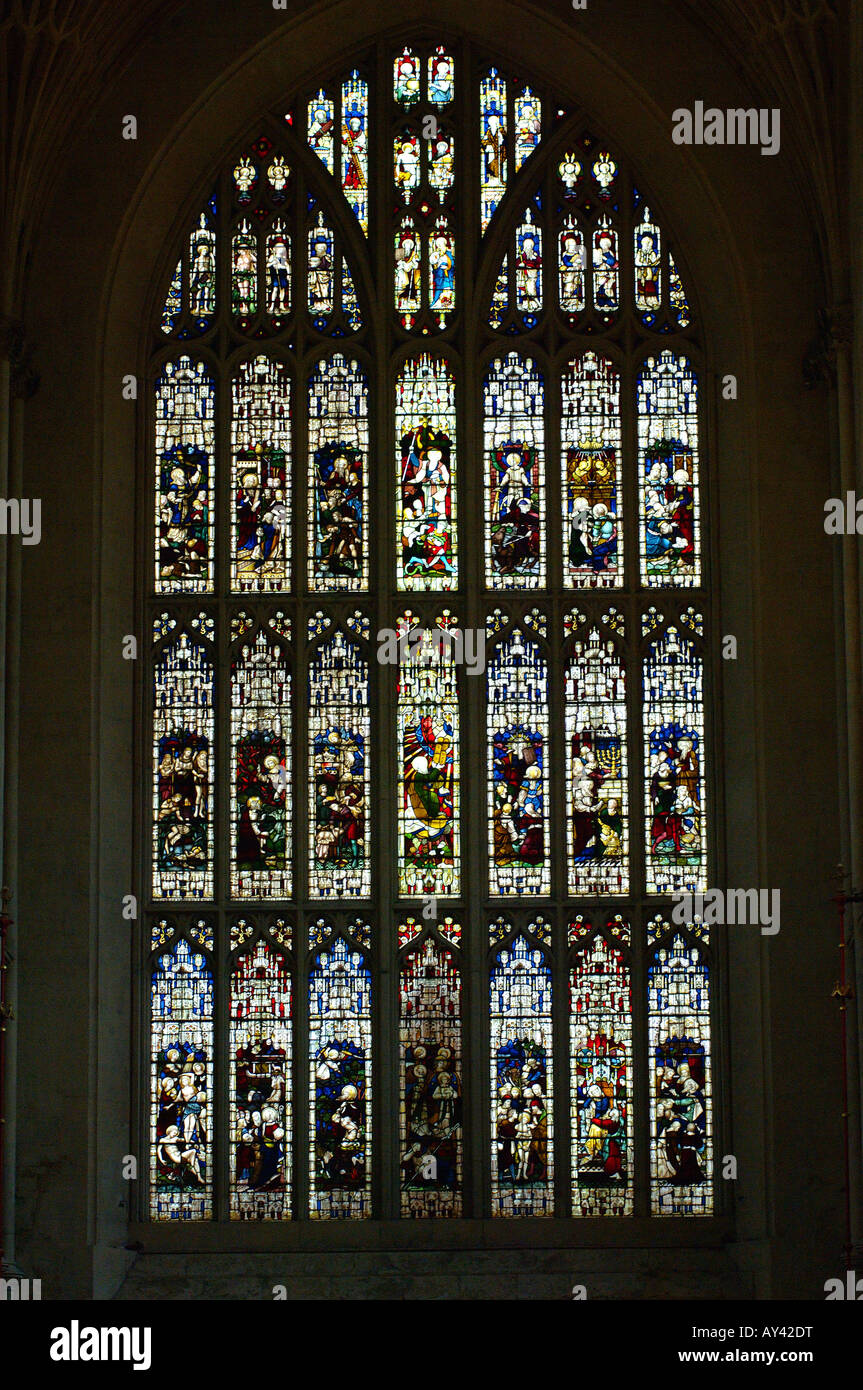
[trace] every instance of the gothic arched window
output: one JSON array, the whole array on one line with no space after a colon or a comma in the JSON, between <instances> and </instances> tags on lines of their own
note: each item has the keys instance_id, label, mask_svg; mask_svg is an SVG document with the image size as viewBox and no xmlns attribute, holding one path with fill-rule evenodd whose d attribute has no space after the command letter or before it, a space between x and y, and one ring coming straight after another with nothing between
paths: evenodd
<instances>
[{"instance_id":1,"label":"gothic arched window","mask_svg":"<svg viewBox=\"0 0 863 1390\"><path fill-rule=\"evenodd\" d=\"M711 837L705 776L703 499L698 463L702 354L679 253L649 194L596 124L513 67L455 42L370 50L256 123L201 192L170 260L153 337L147 620L151 635L152 763L144 892L150 993L149 1211L154 1220L333 1218L710 1215L714 1208L708 944L704 925L674 916L672 894L705 890Z\"/></svg>"}]
</instances>

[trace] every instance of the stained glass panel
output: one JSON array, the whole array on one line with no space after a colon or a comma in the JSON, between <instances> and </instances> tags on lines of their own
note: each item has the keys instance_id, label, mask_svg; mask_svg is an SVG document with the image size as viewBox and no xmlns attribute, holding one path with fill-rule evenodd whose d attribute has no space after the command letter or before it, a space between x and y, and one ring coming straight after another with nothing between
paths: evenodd
<instances>
[{"instance_id":1,"label":"stained glass panel","mask_svg":"<svg viewBox=\"0 0 863 1390\"><path fill-rule=\"evenodd\" d=\"M645 750L646 885L648 893L700 892L705 890L706 850L702 660L693 641L672 625L650 642L644 660L643 694Z\"/></svg>"},{"instance_id":2,"label":"stained glass panel","mask_svg":"<svg viewBox=\"0 0 863 1390\"><path fill-rule=\"evenodd\" d=\"M210 1098L213 1092L213 977L204 954L194 952L186 940L180 939L171 951L158 957L152 973L151 1008L151 1046L152 1050L150 1179L151 1217L155 1220L201 1220L212 1216L212 1203Z\"/></svg>"},{"instance_id":3,"label":"stained glass panel","mask_svg":"<svg viewBox=\"0 0 863 1390\"><path fill-rule=\"evenodd\" d=\"M334 310L334 262L335 256L333 234L325 221L323 212L319 212L315 223L310 229L308 235L308 275L307 280L309 313L316 327L323 329Z\"/></svg>"},{"instance_id":4,"label":"stained glass panel","mask_svg":"<svg viewBox=\"0 0 863 1390\"><path fill-rule=\"evenodd\" d=\"M583 234L574 215L570 213L565 219L558 238L558 279L560 308L565 314L573 316L584 311L586 300L586 254Z\"/></svg>"},{"instance_id":5,"label":"stained glass panel","mask_svg":"<svg viewBox=\"0 0 863 1390\"><path fill-rule=\"evenodd\" d=\"M213 527L214 485L214 385L204 362L195 363L187 356L166 363L155 384L155 449L158 462L156 497L156 592L204 592L212 589L214 545Z\"/></svg>"},{"instance_id":6,"label":"stained glass panel","mask_svg":"<svg viewBox=\"0 0 863 1390\"><path fill-rule=\"evenodd\" d=\"M454 94L454 59L443 47L438 47L428 60L428 95L430 103L439 108L448 104L452 101Z\"/></svg>"},{"instance_id":7,"label":"stained glass panel","mask_svg":"<svg viewBox=\"0 0 863 1390\"><path fill-rule=\"evenodd\" d=\"M419 138L410 127L405 127L403 131L394 138L393 161L393 176L396 189L400 192L405 202L409 203L415 191L419 188L421 168Z\"/></svg>"},{"instance_id":8,"label":"stained glass panel","mask_svg":"<svg viewBox=\"0 0 863 1390\"><path fill-rule=\"evenodd\" d=\"M308 391L309 431L309 585L316 593L366 589L369 575L368 510L368 388L364 372L358 363L338 353L318 364L310 378Z\"/></svg>"},{"instance_id":9,"label":"stained glass panel","mask_svg":"<svg viewBox=\"0 0 863 1390\"><path fill-rule=\"evenodd\" d=\"M291 677L282 647L259 631L252 643L244 643L231 664L231 728L232 750L231 806L231 895L236 898L283 899L291 895L291 821L289 788L291 784Z\"/></svg>"},{"instance_id":10,"label":"stained glass panel","mask_svg":"<svg viewBox=\"0 0 863 1390\"><path fill-rule=\"evenodd\" d=\"M401 551L396 563L399 590L448 590L457 584L456 532L456 433L455 382L447 363L424 354L406 363L396 385L396 425Z\"/></svg>"},{"instance_id":11,"label":"stained glass panel","mask_svg":"<svg viewBox=\"0 0 863 1390\"><path fill-rule=\"evenodd\" d=\"M597 185L598 197L608 200L612 197L614 182L617 176L618 166L607 151L601 151L594 162L592 168L592 173Z\"/></svg>"},{"instance_id":12,"label":"stained glass panel","mask_svg":"<svg viewBox=\"0 0 863 1390\"><path fill-rule=\"evenodd\" d=\"M334 103L322 88L308 103L308 143L318 156L328 173L334 174Z\"/></svg>"},{"instance_id":13,"label":"stained glass panel","mask_svg":"<svg viewBox=\"0 0 863 1390\"><path fill-rule=\"evenodd\" d=\"M620 307L619 276L619 251L618 236L610 219L606 214L600 217L593 235L593 300L595 309L601 315L612 317Z\"/></svg>"},{"instance_id":14,"label":"stained glass panel","mask_svg":"<svg viewBox=\"0 0 863 1390\"><path fill-rule=\"evenodd\" d=\"M545 516L544 388L542 375L533 360L513 352L491 364L484 383L484 435L488 474L486 510L486 585L495 589L531 589L546 582Z\"/></svg>"},{"instance_id":15,"label":"stained glass panel","mask_svg":"<svg viewBox=\"0 0 863 1390\"><path fill-rule=\"evenodd\" d=\"M490 978L492 1133L492 1216L544 1216L553 1214L552 1119L552 992L550 968L537 942L521 934L494 955Z\"/></svg>"},{"instance_id":16,"label":"stained glass panel","mask_svg":"<svg viewBox=\"0 0 863 1390\"><path fill-rule=\"evenodd\" d=\"M242 1220L291 1219L292 1138L291 1080L292 1076L292 981L286 957L261 940L254 947L236 958L231 974L230 1019L230 1053L232 1062L230 1211L232 1218Z\"/></svg>"},{"instance_id":17,"label":"stained glass panel","mask_svg":"<svg viewBox=\"0 0 863 1390\"><path fill-rule=\"evenodd\" d=\"M342 86L342 131L341 136L342 186L345 196L364 232L368 233L368 85L355 69Z\"/></svg>"},{"instance_id":18,"label":"stained glass panel","mask_svg":"<svg viewBox=\"0 0 863 1390\"><path fill-rule=\"evenodd\" d=\"M400 1112L401 1214L414 1218L460 1216L462 1211L461 975L455 953L429 935L420 941L421 927L410 917L398 932L401 944L416 942L401 957L399 976L401 1085ZM448 918L438 928L447 943L459 943L460 928Z\"/></svg>"},{"instance_id":19,"label":"stained glass panel","mask_svg":"<svg viewBox=\"0 0 863 1390\"><path fill-rule=\"evenodd\" d=\"M489 318L490 327L499 328L508 314L510 301L509 284L509 261L508 254L504 254L495 284L492 296L492 303Z\"/></svg>"},{"instance_id":20,"label":"stained glass panel","mask_svg":"<svg viewBox=\"0 0 863 1390\"><path fill-rule=\"evenodd\" d=\"M668 259L669 285L669 299L676 318L678 327L685 328L690 324L690 308L684 287L673 257L669 252Z\"/></svg>"},{"instance_id":21,"label":"stained glass panel","mask_svg":"<svg viewBox=\"0 0 863 1390\"><path fill-rule=\"evenodd\" d=\"M420 310L422 301L421 268L421 243L414 219L409 216L404 216L395 236L395 308L406 330L412 327Z\"/></svg>"},{"instance_id":22,"label":"stained glass panel","mask_svg":"<svg viewBox=\"0 0 863 1390\"><path fill-rule=\"evenodd\" d=\"M455 240L447 217L441 214L436 220L428 245L428 289L430 310L441 328L445 327L455 307Z\"/></svg>"},{"instance_id":23,"label":"stained glass panel","mask_svg":"<svg viewBox=\"0 0 863 1390\"><path fill-rule=\"evenodd\" d=\"M189 313L197 322L197 327L202 331L209 327L209 320L215 309L216 299L216 237L214 227L214 220L209 211L201 212L197 226L189 236Z\"/></svg>"},{"instance_id":24,"label":"stained glass panel","mask_svg":"<svg viewBox=\"0 0 863 1390\"><path fill-rule=\"evenodd\" d=\"M439 125L436 136L426 142L428 157L428 175L430 187L437 193L438 199L442 203L445 195L452 187L454 183L455 139L454 135Z\"/></svg>"},{"instance_id":25,"label":"stained glass panel","mask_svg":"<svg viewBox=\"0 0 863 1390\"><path fill-rule=\"evenodd\" d=\"M654 587L670 586L687 587L700 583L700 502L698 434L698 381L688 359L665 350L657 357L648 357L638 378L637 399L638 421L641 567L643 582Z\"/></svg>"},{"instance_id":26,"label":"stained glass panel","mask_svg":"<svg viewBox=\"0 0 863 1390\"><path fill-rule=\"evenodd\" d=\"M394 76L393 93L395 101L408 109L420 101L421 93L420 77L421 69L420 61L412 50L406 47L394 60Z\"/></svg>"},{"instance_id":27,"label":"stained glass panel","mask_svg":"<svg viewBox=\"0 0 863 1390\"><path fill-rule=\"evenodd\" d=\"M535 222L533 211L529 207L516 233L516 309L523 314L533 315L543 306L542 235L541 227Z\"/></svg>"},{"instance_id":28,"label":"stained glass panel","mask_svg":"<svg viewBox=\"0 0 863 1390\"><path fill-rule=\"evenodd\" d=\"M409 896L414 894L452 896L458 893L460 878L459 803L459 715L454 642L458 631L447 618L438 619L437 629L419 628L411 614L405 614L398 622L399 658L398 714L401 781L398 822L399 836L399 894Z\"/></svg>"},{"instance_id":29,"label":"stained glass panel","mask_svg":"<svg viewBox=\"0 0 863 1390\"><path fill-rule=\"evenodd\" d=\"M629 1215L633 1212L632 1015L630 968L628 962L630 927L618 916L606 927L610 941L577 918L569 926L569 941L576 948L570 972L570 1028L573 1216Z\"/></svg>"},{"instance_id":30,"label":"stained glass panel","mask_svg":"<svg viewBox=\"0 0 863 1390\"><path fill-rule=\"evenodd\" d=\"M257 237L247 219L243 218L232 238L231 291L232 311L235 321L239 327L246 329L257 311L258 279L257 254Z\"/></svg>"},{"instance_id":31,"label":"stained glass panel","mask_svg":"<svg viewBox=\"0 0 863 1390\"><path fill-rule=\"evenodd\" d=\"M567 851L569 893L573 895L626 894L629 889L629 829L627 763L627 718L624 662L610 633L601 633L598 626L578 629L582 614L573 614L572 621L577 630L566 670L565 709L568 822Z\"/></svg>"},{"instance_id":32,"label":"stained glass panel","mask_svg":"<svg viewBox=\"0 0 863 1390\"><path fill-rule=\"evenodd\" d=\"M572 361L562 375L561 459L564 506L564 585L569 588L604 588L621 586L623 578L623 561L620 474L621 446L620 401L620 375L610 360L588 351Z\"/></svg>"},{"instance_id":33,"label":"stained glass panel","mask_svg":"<svg viewBox=\"0 0 863 1390\"><path fill-rule=\"evenodd\" d=\"M177 264L169 286L162 314L161 328L165 334L171 334L176 330L182 310L182 259Z\"/></svg>"},{"instance_id":34,"label":"stained glass panel","mask_svg":"<svg viewBox=\"0 0 863 1390\"><path fill-rule=\"evenodd\" d=\"M309 823L311 827L309 893L314 898L368 897L371 893L369 803L369 668L357 645L338 631L313 652L309 664L308 706L309 710Z\"/></svg>"},{"instance_id":35,"label":"stained glass panel","mask_svg":"<svg viewBox=\"0 0 863 1390\"><path fill-rule=\"evenodd\" d=\"M480 132L481 188L480 216L481 232L485 232L506 190L508 170L507 88L504 80L493 67L480 83Z\"/></svg>"},{"instance_id":36,"label":"stained glass panel","mask_svg":"<svg viewBox=\"0 0 863 1390\"><path fill-rule=\"evenodd\" d=\"M651 1211L657 1216L700 1216L713 1214L712 1174L713 1158L709 969L704 956L705 928L673 933L668 924L657 918L651 925L649 938L658 942L648 964L648 1032L652 1078L650 1095L651 1169Z\"/></svg>"},{"instance_id":37,"label":"stained glass panel","mask_svg":"<svg viewBox=\"0 0 863 1390\"><path fill-rule=\"evenodd\" d=\"M337 935L328 946L312 955L309 983L310 1131L309 1209L311 1218L328 1219L362 1218L371 1216L371 977L363 949ZM317 943L317 930L312 935L313 948Z\"/></svg>"},{"instance_id":38,"label":"stained glass panel","mask_svg":"<svg viewBox=\"0 0 863 1390\"><path fill-rule=\"evenodd\" d=\"M640 223L635 226L634 234L635 301L645 323L650 324L654 322L662 301L661 234L658 225L652 221L649 209L645 206Z\"/></svg>"},{"instance_id":39,"label":"stained glass panel","mask_svg":"<svg viewBox=\"0 0 863 1390\"><path fill-rule=\"evenodd\" d=\"M517 628L494 647L487 666L488 734L489 893L493 896L550 893L549 830L549 751L547 662L538 644Z\"/></svg>"},{"instance_id":40,"label":"stained glass panel","mask_svg":"<svg viewBox=\"0 0 863 1390\"><path fill-rule=\"evenodd\" d=\"M531 91L530 87L526 87L515 96L514 109L514 155L515 173L519 170L539 144L541 136L542 105L540 99Z\"/></svg>"},{"instance_id":41,"label":"stained glass panel","mask_svg":"<svg viewBox=\"0 0 863 1390\"><path fill-rule=\"evenodd\" d=\"M260 355L241 363L232 381L231 443L233 462L234 515L232 532L231 588L239 592L275 592L290 588L291 532L291 383L286 365L271 357Z\"/></svg>"},{"instance_id":42,"label":"stained glass panel","mask_svg":"<svg viewBox=\"0 0 863 1390\"><path fill-rule=\"evenodd\" d=\"M292 277L290 236L282 219L277 217L270 226L266 239L266 309L274 328L278 329L290 312L292 303L291 281Z\"/></svg>"},{"instance_id":43,"label":"stained glass panel","mask_svg":"<svg viewBox=\"0 0 863 1390\"><path fill-rule=\"evenodd\" d=\"M153 898L158 899L200 899L213 897L213 833L211 787L214 726L212 661L206 649L184 632L157 653L154 660Z\"/></svg>"}]
</instances>

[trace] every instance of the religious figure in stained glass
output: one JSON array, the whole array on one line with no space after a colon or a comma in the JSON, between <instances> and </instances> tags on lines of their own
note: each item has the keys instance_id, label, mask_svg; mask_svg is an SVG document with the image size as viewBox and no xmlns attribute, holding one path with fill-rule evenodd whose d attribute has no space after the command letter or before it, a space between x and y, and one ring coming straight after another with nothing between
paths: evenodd
<instances>
[{"instance_id":1,"label":"religious figure in stained glass","mask_svg":"<svg viewBox=\"0 0 863 1390\"><path fill-rule=\"evenodd\" d=\"M401 1214L418 1218L461 1215L462 1138L461 1015L461 976L455 952L450 947L460 941L460 928L448 918L440 926L441 941L429 936L420 942L421 928L411 917L399 930L400 943L408 945L401 958L399 981L401 1060Z\"/></svg>"},{"instance_id":2,"label":"religious figure in stained glass","mask_svg":"<svg viewBox=\"0 0 863 1390\"><path fill-rule=\"evenodd\" d=\"M632 1165L633 1130L632 1103L632 1019L631 978L628 950L631 938L628 924L618 915L605 928L592 934L590 923L578 916L570 925L568 935L574 949L570 974L570 1041L572 1112L573 1215L587 1216L633 1213Z\"/></svg>"},{"instance_id":3,"label":"religious figure in stained glass","mask_svg":"<svg viewBox=\"0 0 863 1390\"><path fill-rule=\"evenodd\" d=\"M432 104L439 107L446 105L453 99L454 91L454 65L453 58L445 52L443 48L439 48L428 59L428 89L429 99Z\"/></svg>"},{"instance_id":4,"label":"religious figure in stained glass","mask_svg":"<svg viewBox=\"0 0 863 1390\"><path fill-rule=\"evenodd\" d=\"M291 1166L291 1141L292 983L286 959L265 941L258 941L253 949L237 957L231 975L231 1046L233 1061L231 1114L233 1143L233 1165L231 1191L231 1217L242 1220L283 1219L290 1216Z\"/></svg>"},{"instance_id":5,"label":"religious figure in stained glass","mask_svg":"<svg viewBox=\"0 0 863 1390\"><path fill-rule=\"evenodd\" d=\"M552 1214L551 1031L551 973L539 941L519 935L495 954L490 983L493 1164L492 1183L492 1211L495 1216L535 1216Z\"/></svg>"},{"instance_id":6,"label":"religious figure in stained glass","mask_svg":"<svg viewBox=\"0 0 863 1390\"><path fill-rule=\"evenodd\" d=\"M324 923L313 927L311 968L309 977L310 1151L310 1216L320 1219L370 1216L370 1169L369 1158L371 1118L371 979L365 953L368 931L362 924L348 938L327 935ZM325 943L322 950L315 949L322 937Z\"/></svg>"},{"instance_id":7,"label":"religious figure in stained glass","mask_svg":"<svg viewBox=\"0 0 863 1390\"><path fill-rule=\"evenodd\" d=\"M537 643L527 639L518 627L494 648L488 664L490 843L489 890L492 895L547 893L551 885L547 847L549 819L548 798L549 769L547 663Z\"/></svg>"},{"instance_id":8,"label":"religious figure in stained glass","mask_svg":"<svg viewBox=\"0 0 863 1390\"><path fill-rule=\"evenodd\" d=\"M150 1176L151 1186L151 1212L154 1220L199 1219L210 1216L212 1200L212 1126L210 1116L212 1081L213 977L205 956L192 950L186 939L179 939L172 950L158 958L152 975L151 998L152 1091Z\"/></svg>"},{"instance_id":9,"label":"religious figure in stained glass","mask_svg":"<svg viewBox=\"0 0 863 1390\"><path fill-rule=\"evenodd\" d=\"M656 1215L709 1215L712 1211L712 1090L710 1070L710 977L705 955L707 929L696 923L676 932L659 916L649 924L648 937L654 945L648 968L648 1022L652 1075L650 1104L651 1132L651 1208Z\"/></svg>"},{"instance_id":10,"label":"religious figure in stained glass","mask_svg":"<svg viewBox=\"0 0 863 1390\"><path fill-rule=\"evenodd\" d=\"M399 564L400 588L449 589L455 584L455 429L454 384L446 364L425 355L408 364L398 381L396 417L399 434L399 496L401 516L401 556Z\"/></svg>"},{"instance_id":11,"label":"religious figure in stained glass","mask_svg":"<svg viewBox=\"0 0 863 1390\"><path fill-rule=\"evenodd\" d=\"M458 890L460 861L459 842L459 715L453 644L448 618L439 618L436 630L416 629L411 615L403 614L398 626L400 653L398 704L401 786L399 866L400 887L403 894L455 894Z\"/></svg>"}]
</instances>

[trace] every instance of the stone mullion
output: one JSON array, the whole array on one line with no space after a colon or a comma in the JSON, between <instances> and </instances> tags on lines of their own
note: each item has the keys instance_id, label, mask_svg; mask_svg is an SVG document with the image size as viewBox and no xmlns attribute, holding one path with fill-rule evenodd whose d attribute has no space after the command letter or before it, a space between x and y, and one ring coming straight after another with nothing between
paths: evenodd
<instances>
[{"instance_id":1,"label":"stone mullion","mask_svg":"<svg viewBox=\"0 0 863 1390\"><path fill-rule=\"evenodd\" d=\"M387 45L377 49L373 104L377 148L384 148L384 159L370 159L369 243L376 294L371 310L375 378L371 413L371 456L376 465L370 482L371 538L370 584L373 597L372 638L370 649L370 691L372 698L372 845L372 893L377 909L373 914L371 948L373 987L373 1100L372 1177L373 1211L383 1219L398 1216L399 1139L398 1134L398 1050L397 831L395 789L398 784L395 681L397 669L377 663L377 633L394 626L401 602L395 590L395 557L394 386L390 355L394 339L390 207L392 203L391 70Z\"/></svg>"}]
</instances>

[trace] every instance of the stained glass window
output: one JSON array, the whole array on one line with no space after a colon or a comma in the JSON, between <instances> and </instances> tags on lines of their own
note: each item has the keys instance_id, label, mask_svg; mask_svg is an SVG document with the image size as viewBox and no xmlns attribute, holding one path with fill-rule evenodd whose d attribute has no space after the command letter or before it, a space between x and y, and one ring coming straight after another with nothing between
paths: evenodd
<instances>
[{"instance_id":1,"label":"stained glass window","mask_svg":"<svg viewBox=\"0 0 863 1390\"><path fill-rule=\"evenodd\" d=\"M231 1217L242 1220L283 1219L291 1216L292 1142L292 980L287 957L265 940L260 940L236 957L232 967L230 1008L232 1073L231 1080Z\"/></svg>"},{"instance_id":2,"label":"stained glass window","mask_svg":"<svg viewBox=\"0 0 863 1390\"><path fill-rule=\"evenodd\" d=\"M459 796L460 792L459 715L455 656L458 630L448 614L439 617L435 629L419 627L410 612L400 618L397 629L399 647L398 718L400 774L399 821L399 884L401 895L456 896L459 890L460 870Z\"/></svg>"},{"instance_id":3,"label":"stained glass window","mask_svg":"<svg viewBox=\"0 0 863 1390\"><path fill-rule=\"evenodd\" d=\"M316 898L367 898L370 894L370 831L369 810L370 736L368 664L356 643L339 630L317 647L309 661L309 767L310 895Z\"/></svg>"},{"instance_id":4,"label":"stained glass window","mask_svg":"<svg viewBox=\"0 0 863 1390\"><path fill-rule=\"evenodd\" d=\"M682 930L673 929L659 916L648 925L648 937L652 947L648 967L648 1031L651 1075L650 1096L650 1130L651 1210L657 1215L710 1215L713 1209L712 1187L713 1143L709 969L707 957L707 930L697 922Z\"/></svg>"},{"instance_id":5,"label":"stained glass window","mask_svg":"<svg viewBox=\"0 0 863 1390\"><path fill-rule=\"evenodd\" d=\"M156 495L156 590L163 592L204 592L212 589L214 554L212 519L214 500L213 458L214 454L214 385L205 365L186 356L167 363L156 383L156 453L158 472Z\"/></svg>"},{"instance_id":6,"label":"stained glass window","mask_svg":"<svg viewBox=\"0 0 863 1390\"><path fill-rule=\"evenodd\" d=\"M310 376L308 395L309 462L309 586L318 592L365 589L368 585L369 563L368 521L368 391L365 374L356 360L350 361L337 352L330 360L320 362Z\"/></svg>"},{"instance_id":7,"label":"stained glass window","mask_svg":"<svg viewBox=\"0 0 863 1390\"><path fill-rule=\"evenodd\" d=\"M628 1215L633 1212L633 1072L630 952L631 935L629 924L618 915L603 929L595 929L579 915L569 924L570 962L570 1036L573 1214L585 1216Z\"/></svg>"},{"instance_id":8,"label":"stained glass window","mask_svg":"<svg viewBox=\"0 0 863 1390\"><path fill-rule=\"evenodd\" d=\"M424 354L407 363L397 382L395 407L401 552L397 560L398 587L404 590L449 590L457 585L456 526L456 429L455 382L446 362Z\"/></svg>"},{"instance_id":9,"label":"stained glass window","mask_svg":"<svg viewBox=\"0 0 863 1390\"><path fill-rule=\"evenodd\" d=\"M459 1216L462 1212L462 1093L461 976L457 949L461 936L461 928L448 917L433 935L410 917L399 927L399 940L402 947L399 976L400 1034L400 1164L401 1214L413 1217Z\"/></svg>"},{"instance_id":10,"label":"stained glass window","mask_svg":"<svg viewBox=\"0 0 863 1390\"><path fill-rule=\"evenodd\" d=\"M647 359L638 379L638 419L641 571L644 582L652 586L693 586L700 578L700 495L698 469L698 389L696 376L688 360L668 351Z\"/></svg>"},{"instance_id":11,"label":"stained glass window","mask_svg":"<svg viewBox=\"0 0 863 1390\"><path fill-rule=\"evenodd\" d=\"M309 1101L310 1146L309 1165L309 1208L312 1218L325 1219L370 1216L371 1165L371 977L367 961L368 929L361 921L354 924L348 935L333 935L324 921L312 925L310 940L312 951L309 978Z\"/></svg>"},{"instance_id":12,"label":"stained glass window","mask_svg":"<svg viewBox=\"0 0 863 1390\"><path fill-rule=\"evenodd\" d=\"M232 439L234 506L232 588L240 592L282 591L290 586L292 492L291 385L287 367L276 359L261 355L242 363L232 381Z\"/></svg>"},{"instance_id":13,"label":"stained glass window","mask_svg":"<svg viewBox=\"0 0 863 1390\"><path fill-rule=\"evenodd\" d=\"M485 445L489 478L486 505L486 584L493 589L535 588L544 582L546 569L545 508L544 382L535 362L514 352L493 362L484 382Z\"/></svg>"},{"instance_id":14,"label":"stained glass window","mask_svg":"<svg viewBox=\"0 0 863 1390\"><path fill-rule=\"evenodd\" d=\"M368 232L368 172L369 168L368 133L368 85L355 69L343 84L341 94L342 130L341 138L342 188L345 196L364 232Z\"/></svg>"},{"instance_id":15,"label":"stained glass window","mask_svg":"<svg viewBox=\"0 0 863 1390\"><path fill-rule=\"evenodd\" d=\"M493 897L550 892L549 841L549 759L547 662L539 642L516 628L494 646L487 668L489 763L489 891ZM545 636L546 622L540 614L532 614L532 629ZM488 623L493 633L500 626L494 614Z\"/></svg>"},{"instance_id":16,"label":"stained glass window","mask_svg":"<svg viewBox=\"0 0 863 1390\"><path fill-rule=\"evenodd\" d=\"M181 938L170 951L156 958L151 980L151 1018L152 1094L150 1163L151 1213L155 1220L191 1220L209 1217L212 1207L212 1129L210 1113L213 1088L213 976L206 957Z\"/></svg>"},{"instance_id":17,"label":"stained glass window","mask_svg":"<svg viewBox=\"0 0 863 1390\"><path fill-rule=\"evenodd\" d=\"M590 625L585 615L574 609L567 617L564 625L573 633L566 670L565 699L567 822L567 863L569 890L573 896L626 894L629 887L629 820L626 685L625 662L619 645L624 635L623 618L613 609L602 615L602 626Z\"/></svg>"},{"instance_id":18,"label":"stained glass window","mask_svg":"<svg viewBox=\"0 0 863 1390\"><path fill-rule=\"evenodd\" d=\"M158 647L154 665L153 826L153 897L157 899L205 899L213 896L213 855L214 833L210 787L214 771L212 759L214 744L213 667L209 648L182 631L176 638ZM161 621L155 632L161 636Z\"/></svg>"},{"instance_id":19,"label":"stained glass window","mask_svg":"<svg viewBox=\"0 0 863 1390\"><path fill-rule=\"evenodd\" d=\"M332 98L322 89L308 102L307 113L307 121L308 143L318 156L325 168L331 175L334 171L334 104Z\"/></svg>"},{"instance_id":20,"label":"stained glass window","mask_svg":"<svg viewBox=\"0 0 863 1390\"><path fill-rule=\"evenodd\" d=\"M481 189L480 220L481 230L485 231L506 190L508 171L509 134L507 104L507 85L496 69L492 68L480 84L480 133Z\"/></svg>"},{"instance_id":21,"label":"stained glass window","mask_svg":"<svg viewBox=\"0 0 863 1390\"><path fill-rule=\"evenodd\" d=\"M690 609L685 613L680 627L670 624L660 631L663 616L651 608L642 622L647 633L657 633L648 643L643 678L647 893L703 892L705 888L706 833L702 661L699 648L702 619Z\"/></svg>"},{"instance_id":22,"label":"stained glass window","mask_svg":"<svg viewBox=\"0 0 863 1390\"><path fill-rule=\"evenodd\" d=\"M233 898L285 899L291 895L291 809L289 791L291 784L291 681L285 650L278 636L258 631L253 640L242 635L232 663L231 696L232 769L231 802L232 837L231 894ZM235 630L246 629L250 621L244 613L235 620Z\"/></svg>"},{"instance_id":23,"label":"stained glass window","mask_svg":"<svg viewBox=\"0 0 863 1390\"><path fill-rule=\"evenodd\" d=\"M531 935L518 934L494 954L490 975L492 1134L492 1215L506 1217L551 1215L553 1211L552 1038L552 994L551 971L545 948L548 932L542 920L533 924ZM501 918L492 930L492 941L499 934L507 935L507 925Z\"/></svg>"},{"instance_id":24,"label":"stained glass window","mask_svg":"<svg viewBox=\"0 0 863 1390\"><path fill-rule=\"evenodd\" d=\"M714 1213L712 1160L721 1118L711 1110L709 944L701 922L672 926L671 895L713 884L707 821L709 717L701 417L705 347L684 247L611 141L522 68L446 35L404 29L310 79L229 150L221 170L204 170L162 261L143 436L149 440L142 626L148 683L141 907L150 1115L148 1193L139 1210L157 1220L234 1221L278 1221L588 1217L618 1221Z\"/></svg>"},{"instance_id":25,"label":"stained glass window","mask_svg":"<svg viewBox=\"0 0 863 1390\"><path fill-rule=\"evenodd\" d=\"M570 363L562 378L561 459L564 506L564 585L571 588L618 587L623 581L622 508L620 481L621 454L620 375L610 360L590 351Z\"/></svg>"}]
</instances>

